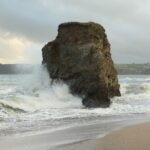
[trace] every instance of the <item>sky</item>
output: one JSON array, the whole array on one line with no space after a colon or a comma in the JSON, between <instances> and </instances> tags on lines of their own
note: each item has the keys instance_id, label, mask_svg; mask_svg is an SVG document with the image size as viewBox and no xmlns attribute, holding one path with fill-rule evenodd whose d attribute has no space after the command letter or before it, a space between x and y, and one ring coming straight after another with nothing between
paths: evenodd
<instances>
[{"instance_id":1,"label":"sky","mask_svg":"<svg viewBox=\"0 0 150 150\"><path fill-rule=\"evenodd\" d=\"M71 21L86 22L91 21L96 22L104 26L110 43L111 43L111 49L112 57L115 63L145 63L150 62L150 0L83 0L0 0L0 63L41 63L42 59L41 49L47 42L52 40L56 38L57 32L57 28L60 23L65 22Z\"/></svg>"}]
</instances>

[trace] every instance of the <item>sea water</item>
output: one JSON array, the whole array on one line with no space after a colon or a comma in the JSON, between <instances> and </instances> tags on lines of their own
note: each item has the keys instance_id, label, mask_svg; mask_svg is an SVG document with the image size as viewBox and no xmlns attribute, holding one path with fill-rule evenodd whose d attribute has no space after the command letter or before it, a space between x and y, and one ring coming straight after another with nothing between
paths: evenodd
<instances>
[{"instance_id":1,"label":"sea water","mask_svg":"<svg viewBox=\"0 0 150 150\"><path fill-rule=\"evenodd\" d=\"M77 96L73 96L69 91L68 86L62 82L58 82L54 83L50 78L45 68L41 66L34 69L33 74L17 75L0 75L0 137L2 136L26 134L34 134L43 131L49 130L53 131L81 125L86 125L98 121L108 123L113 121L122 120L138 116L142 114L150 114L150 76L142 75L120 75L119 78L121 92L122 96L113 98L111 106L108 108L99 108L87 109L82 105L81 98Z\"/></svg>"}]
</instances>

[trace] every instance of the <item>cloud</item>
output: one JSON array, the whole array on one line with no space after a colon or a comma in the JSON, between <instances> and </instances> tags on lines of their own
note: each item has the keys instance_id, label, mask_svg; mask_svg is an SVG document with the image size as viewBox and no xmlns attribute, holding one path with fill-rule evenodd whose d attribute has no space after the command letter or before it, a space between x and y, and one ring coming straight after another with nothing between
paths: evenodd
<instances>
[{"instance_id":1,"label":"cloud","mask_svg":"<svg viewBox=\"0 0 150 150\"><path fill-rule=\"evenodd\" d=\"M39 59L35 61L40 63L41 59L41 53L40 49L45 43L55 38L57 31L57 27L61 22L72 21L83 21L81 22L93 21L97 22L103 25L106 29L107 34L109 39L112 46L112 54L115 62L125 63L138 62L149 62L150 50L149 52L150 46L149 42L150 40L149 30L150 22L149 18L150 16L150 9L149 11L150 0L128 0L124 1L116 0L94 0L90 1L84 0L27 0L1 0L0 3L0 29L5 35L9 33L9 37L11 37L11 42L5 43L2 36L1 37L0 45L4 45L0 47L0 53L1 59L8 56L2 52L3 47L5 47L5 51L10 52L10 48L13 43L12 41L16 38L24 44L24 46L19 48L22 52L17 52L20 56L20 60L22 54L22 60L26 55L30 57L29 58L25 61L34 60L30 58L34 56ZM12 55L11 59L18 62L19 58ZM24 42L30 43L29 45ZM23 39L24 41L20 40Z\"/></svg>"},{"instance_id":2,"label":"cloud","mask_svg":"<svg viewBox=\"0 0 150 150\"><path fill-rule=\"evenodd\" d=\"M34 4L32 0L30 1L24 1L14 0L10 1L6 0L1 0L0 3L0 15L1 21L0 26L3 30L8 31L9 31L15 35L18 36L23 36L27 38L36 42L42 42L49 39L47 38L50 37L50 34L53 34L53 19L47 15L45 14L48 14L40 4L36 2ZM49 29L49 33L48 31Z\"/></svg>"},{"instance_id":3,"label":"cloud","mask_svg":"<svg viewBox=\"0 0 150 150\"><path fill-rule=\"evenodd\" d=\"M3 35L1 31L0 33L4 36L0 37L0 63L32 63L37 63L42 58L40 57L34 57L38 55L36 53L38 50L38 46L31 42L26 40L26 39L15 37L10 36L10 33L8 32L4 34Z\"/></svg>"}]
</instances>

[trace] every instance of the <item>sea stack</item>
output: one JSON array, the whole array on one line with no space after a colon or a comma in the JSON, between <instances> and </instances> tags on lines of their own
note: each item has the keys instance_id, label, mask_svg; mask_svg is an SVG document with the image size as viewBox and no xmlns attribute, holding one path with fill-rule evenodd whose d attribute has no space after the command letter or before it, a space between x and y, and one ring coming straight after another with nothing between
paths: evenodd
<instances>
[{"instance_id":1,"label":"sea stack","mask_svg":"<svg viewBox=\"0 0 150 150\"><path fill-rule=\"evenodd\" d=\"M118 82L117 73L112 60L110 50L110 45L106 35L105 30L101 25L93 22L83 23L73 22L66 23L60 24L58 30L58 34L55 40L50 42L44 46L42 50L43 58L43 64L45 64L48 70L50 76L53 80L58 81L62 81L66 83L69 87L72 94L80 96L82 99L82 103L87 107L107 107L111 104L110 98L116 96L120 96L119 86Z\"/></svg>"}]
</instances>

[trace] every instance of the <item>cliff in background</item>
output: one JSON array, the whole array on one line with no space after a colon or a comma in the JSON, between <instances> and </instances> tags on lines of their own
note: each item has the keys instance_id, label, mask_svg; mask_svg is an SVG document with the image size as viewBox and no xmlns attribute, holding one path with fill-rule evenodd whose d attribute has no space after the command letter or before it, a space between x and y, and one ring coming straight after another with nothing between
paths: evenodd
<instances>
[{"instance_id":1,"label":"cliff in background","mask_svg":"<svg viewBox=\"0 0 150 150\"><path fill-rule=\"evenodd\" d=\"M147 64L115 64L115 67L119 75L131 75L129 74L138 75L150 75L150 63L145 63ZM41 66L39 65L31 65L27 64L29 65L23 64L0 64L0 74L29 74L33 72L34 68L35 67Z\"/></svg>"},{"instance_id":2,"label":"cliff in background","mask_svg":"<svg viewBox=\"0 0 150 150\"><path fill-rule=\"evenodd\" d=\"M0 64L0 74L28 74L32 73L33 69L34 68L39 65L22 64Z\"/></svg>"},{"instance_id":3,"label":"cliff in background","mask_svg":"<svg viewBox=\"0 0 150 150\"><path fill-rule=\"evenodd\" d=\"M150 63L140 64L136 64L132 63L134 64L116 64L115 66L118 72L118 74L123 75L129 75L127 74L136 75L150 75Z\"/></svg>"}]
</instances>

